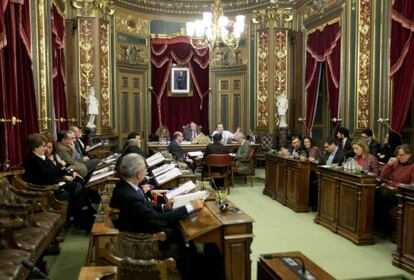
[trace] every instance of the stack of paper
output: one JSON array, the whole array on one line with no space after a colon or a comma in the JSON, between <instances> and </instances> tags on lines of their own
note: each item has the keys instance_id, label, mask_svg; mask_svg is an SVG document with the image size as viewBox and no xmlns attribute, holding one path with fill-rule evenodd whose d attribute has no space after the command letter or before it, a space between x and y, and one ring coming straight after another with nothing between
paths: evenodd
<instances>
[{"instance_id":1,"label":"stack of paper","mask_svg":"<svg viewBox=\"0 0 414 280\"><path fill-rule=\"evenodd\" d=\"M103 144L104 143L100 142L92 146L88 146L85 150L85 152L87 152L91 151L95 149Z\"/></svg>"},{"instance_id":2,"label":"stack of paper","mask_svg":"<svg viewBox=\"0 0 414 280\"><path fill-rule=\"evenodd\" d=\"M165 159L165 157L159 152L151 156L146 159L146 162L149 168L150 168L164 161Z\"/></svg>"},{"instance_id":3,"label":"stack of paper","mask_svg":"<svg viewBox=\"0 0 414 280\"><path fill-rule=\"evenodd\" d=\"M187 193L197 187L196 186L191 180L179 186L179 187L168 191L165 195L167 199L170 199L183 194Z\"/></svg>"},{"instance_id":4,"label":"stack of paper","mask_svg":"<svg viewBox=\"0 0 414 280\"><path fill-rule=\"evenodd\" d=\"M90 178L88 183L89 183L102 179L106 177L108 177L112 175L114 175L115 171L113 170L108 170L108 171L94 175ZM105 169L104 167L103 169Z\"/></svg>"},{"instance_id":5,"label":"stack of paper","mask_svg":"<svg viewBox=\"0 0 414 280\"><path fill-rule=\"evenodd\" d=\"M201 157L203 156L203 152L201 151L194 151L186 153L191 157Z\"/></svg>"},{"instance_id":6,"label":"stack of paper","mask_svg":"<svg viewBox=\"0 0 414 280\"><path fill-rule=\"evenodd\" d=\"M176 167L174 164L165 164L152 170L152 174L153 172L154 177L160 176L162 174L167 172Z\"/></svg>"},{"instance_id":7,"label":"stack of paper","mask_svg":"<svg viewBox=\"0 0 414 280\"><path fill-rule=\"evenodd\" d=\"M164 173L163 173L157 177L154 178L157 184L157 185L161 185L169 181L178 177L182 174L178 168L174 167L174 168Z\"/></svg>"},{"instance_id":8,"label":"stack of paper","mask_svg":"<svg viewBox=\"0 0 414 280\"><path fill-rule=\"evenodd\" d=\"M199 199L205 199L207 196L206 191L199 191L191 193L190 193L177 196L174 199L173 209L183 206L189 203L194 200Z\"/></svg>"}]
</instances>

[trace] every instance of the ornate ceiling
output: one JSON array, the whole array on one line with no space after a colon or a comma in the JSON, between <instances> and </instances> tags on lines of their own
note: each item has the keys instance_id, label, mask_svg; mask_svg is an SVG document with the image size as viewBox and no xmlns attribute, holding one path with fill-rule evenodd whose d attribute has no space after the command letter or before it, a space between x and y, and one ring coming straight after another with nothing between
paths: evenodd
<instances>
[{"instance_id":1,"label":"ornate ceiling","mask_svg":"<svg viewBox=\"0 0 414 280\"><path fill-rule=\"evenodd\" d=\"M137 0L115 0L114 3L118 5L148 13L160 13L170 15L198 15L203 12L209 10L214 0ZM249 13L255 10L261 9L267 6L276 4L285 5L296 5L300 2L304 2L307 0L221 0L224 12L228 14L237 13Z\"/></svg>"}]
</instances>

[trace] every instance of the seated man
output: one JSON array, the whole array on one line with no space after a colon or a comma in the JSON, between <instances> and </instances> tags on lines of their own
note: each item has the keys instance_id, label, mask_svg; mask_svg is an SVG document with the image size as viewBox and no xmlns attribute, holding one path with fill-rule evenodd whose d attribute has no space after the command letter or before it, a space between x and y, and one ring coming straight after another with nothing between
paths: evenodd
<instances>
[{"instance_id":1,"label":"seated man","mask_svg":"<svg viewBox=\"0 0 414 280\"><path fill-rule=\"evenodd\" d=\"M173 199L166 204L154 206L150 204L140 185L146 174L146 164L144 158L137 154L128 154L123 159L120 166L120 174L122 179L117 183L111 198L110 207L120 209L119 218L116 224L119 231L127 231L141 233L156 233L161 231L165 231L168 237L167 242L181 244L179 248L184 249L183 243L178 234L174 234L178 221L188 216L188 214L201 209L204 205L204 200L195 200L188 204L172 210ZM189 273L184 266L180 259L183 255L178 248L178 252L171 252L170 247L163 243L160 249L166 257L175 257L178 267L183 274L183 279L191 279L184 273Z\"/></svg>"},{"instance_id":2,"label":"seated man","mask_svg":"<svg viewBox=\"0 0 414 280\"><path fill-rule=\"evenodd\" d=\"M182 142L184 138L183 134L179 131L176 131L173 135L173 139L167 147L169 153L171 153L174 159L178 161L186 161L186 159L183 151L181 147L181 142Z\"/></svg>"},{"instance_id":3,"label":"seated man","mask_svg":"<svg viewBox=\"0 0 414 280\"><path fill-rule=\"evenodd\" d=\"M363 130L361 136L363 139L367 144L369 149L369 153L377 157L378 157L378 153L379 153L381 148L379 143L373 138L373 132L371 129L367 128L368 129Z\"/></svg>"},{"instance_id":4,"label":"seated man","mask_svg":"<svg viewBox=\"0 0 414 280\"><path fill-rule=\"evenodd\" d=\"M302 147L301 144L301 137L296 135L292 137L291 144L288 149L290 155L295 156L300 156L301 154L305 154L305 152Z\"/></svg>"},{"instance_id":5,"label":"seated man","mask_svg":"<svg viewBox=\"0 0 414 280\"><path fill-rule=\"evenodd\" d=\"M342 165L343 162L345 158L345 152L337 146L337 144L334 138L330 137L328 137L325 142L328 146L327 148L327 152L324 157L324 161L323 164L326 165L330 166L333 164Z\"/></svg>"},{"instance_id":6,"label":"seated man","mask_svg":"<svg viewBox=\"0 0 414 280\"><path fill-rule=\"evenodd\" d=\"M195 138L202 133L199 127L196 123L192 121L184 130L184 139L187 141L193 141L191 140Z\"/></svg>"},{"instance_id":7,"label":"seated man","mask_svg":"<svg viewBox=\"0 0 414 280\"><path fill-rule=\"evenodd\" d=\"M354 157L356 155L355 154L352 148L352 139L350 138L350 134L348 129L344 127L339 127L337 133L338 142L338 146L344 153L346 158Z\"/></svg>"},{"instance_id":8,"label":"seated man","mask_svg":"<svg viewBox=\"0 0 414 280\"><path fill-rule=\"evenodd\" d=\"M245 138L245 137L244 133L240 132L239 131L236 135L235 139L240 145L235 156L235 160L243 159L247 159L249 153L250 147L250 143ZM249 167L248 163L237 163L236 161L237 165L237 172L241 174L247 174L249 171Z\"/></svg>"},{"instance_id":9,"label":"seated man","mask_svg":"<svg viewBox=\"0 0 414 280\"><path fill-rule=\"evenodd\" d=\"M86 150L85 152L85 147L81 139L82 137L82 132L79 128L75 126L71 126L69 130L73 132L75 136L74 142L76 159L77 160L85 164L89 172L95 169L97 165L100 161L99 159L92 159L88 156Z\"/></svg>"},{"instance_id":10,"label":"seated man","mask_svg":"<svg viewBox=\"0 0 414 280\"><path fill-rule=\"evenodd\" d=\"M144 153L142 149L142 139L141 135L135 132L130 132L127 137L127 141L124 146L122 152L124 154L126 150L129 146L134 146L138 149L134 149L138 152L137 153L145 157Z\"/></svg>"},{"instance_id":11,"label":"seated man","mask_svg":"<svg viewBox=\"0 0 414 280\"><path fill-rule=\"evenodd\" d=\"M85 164L78 160L76 158L75 146L74 141L76 137L72 131L68 130L69 131L63 130L58 133L57 137L56 150L57 153L63 161L65 161L67 165L73 165L75 169L82 177L86 177L88 173L88 169Z\"/></svg>"},{"instance_id":12,"label":"seated man","mask_svg":"<svg viewBox=\"0 0 414 280\"><path fill-rule=\"evenodd\" d=\"M216 129L212 134L213 137L216 134L220 134L222 135L223 143L227 143L233 139L235 138L235 134L237 134L240 130L240 128L237 128L236 133L234 134L229 131L225 130L224 131L224 127L222 123L217 123Z\"/></svg>"}]
</instances>

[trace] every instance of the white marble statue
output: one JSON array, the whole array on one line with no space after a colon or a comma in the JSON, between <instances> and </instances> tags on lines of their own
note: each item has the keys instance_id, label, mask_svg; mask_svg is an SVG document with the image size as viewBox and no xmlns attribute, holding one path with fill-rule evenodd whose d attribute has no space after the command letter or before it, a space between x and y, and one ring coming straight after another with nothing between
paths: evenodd
<instances>
[{"instance_id":1,"label":"white marble statue","mask_svg":"<svg viewBox=\"0 0 414 280\"><path fill-rule=\"evenodd\" d=\"M286 122L286 114L288 107L288 100L286 94L282 94L277 97L277 101L276 106L277 104L277 110L279 118L279 127L288 127L287 123Z\"/></svg>"},{"instance_id":2,"label":"white marble statue","mask_svg":"<svg viewBox=\"0 0 414 280\"><path fill-rule=\"evenodd\" d=\"M86 99L86 103L88 107L87 109L87 113L89 116L89 120L86 126L87 127L92 129L96 127L94 123L95 121L96 115L98 115L99 111L99 102L98 100L95 96L95 92L94 87L91 87L89 91L89 93Z\"/></svg>"}]
</instances>

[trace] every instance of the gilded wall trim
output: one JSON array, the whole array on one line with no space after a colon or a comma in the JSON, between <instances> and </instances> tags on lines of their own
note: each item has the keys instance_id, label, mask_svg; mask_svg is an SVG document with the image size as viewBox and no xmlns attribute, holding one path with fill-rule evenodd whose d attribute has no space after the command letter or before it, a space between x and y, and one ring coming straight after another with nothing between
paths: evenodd
<instances>
[{"instance_id":1,"label":"gilded wall trim","mask_svg":"<svg viewBox=\"0 0 414 280\"><path fill-rule=\"evenodd\" d=\"M358 32L357 63L357 88L356 92L357 96L357 106L356 125L356 129L362 128L366 128L369 126L370 104L370 98L372 89L371 82L371 56L372 58L371 49L371 21L372 5L370 0L360 0L358 4L358 22L357 26L359 26Z\"/></svg>"},{"instance_id":2,"label":"gilded wall trim","mask_svg":"<svg viewBox=\"0 0 414 280\"><path fill-rule=\"evenodd\" d=\"M48 105L50 102L49 98L50 94L48 89L47 68L48 63L47 59L46 50L46 26L45 1L37 1L37 11L38 13L37 18L38 50L38 99L38 108L40 125L40 129L43 131L49 129Z\"/></svg>"},{"instance_id":3,"label":"gilded wall trim","mask_svg":"<svg viewBox=\"0 0 414 280\"><path fill-rule=\"evenodd\" d=\"M288 30L286 29L274 29L275 34L274 43L275 47L274 52L274 104L274 108L277 108L276 104L277 102L277 97L283 94L287 96L288 82ZM274 110L274 119L277 120L274 124L276 126L279 121L277 113L277 110Z\"/></svg>"},{"instance_id":4,"label":"gilded wall trim","mask_svg":"<svg viewBox=\"0 0 414 280\"><path fill-rule=\"evenodd\" d=\"M94 86L95 76L95 71L94 67L95 61L94 54L95 50L94 43L94 18L79 18L78 31L79 29L79 65L80 69L79 74L79 85L81 116L81 122L84 126L86 123L86 108L85 99L91 87Z\"/></svg>"},{"instance_id":5,"label":"gilded wall trim","mask_svg":"<svg viewBox=\"0 0 414 280\"><path fill-rule=\"evenodd\" d=\"M115 15L116 24L116 28L117 32L119 32L139 37L146 38L150 35L149 32L149 20L144 18L138 18L134 15L117 10L116 17Z\"/></svg>"},{"instance_id":6,"label":"gilded wall trim","mask_svg":"<svg viewBox=\"0 0 414 280\"><path fill-rule=\"evenodd\" d=\"M110 27L108 22L104 21L100 21L99 33L100 35L100 80L101 114L101 120L102 128L111 128L111 98L110 75Z\"/></svg>"},{"instance_id":7,"label":"gilded wall trim","mask_svg":"<svg viewBox=\"0 0 414 280\"><path fill-rule=\"evenodd\" d=\"M256 126L259 128L268 127L269 111L268 103L269 97L269 81L268 77L269 65L269 33L267 29L263 29L258 31L257 52L257 81L258 85L257 94L257 111Z\"/></svg>"}]
</instances>

